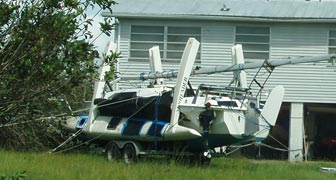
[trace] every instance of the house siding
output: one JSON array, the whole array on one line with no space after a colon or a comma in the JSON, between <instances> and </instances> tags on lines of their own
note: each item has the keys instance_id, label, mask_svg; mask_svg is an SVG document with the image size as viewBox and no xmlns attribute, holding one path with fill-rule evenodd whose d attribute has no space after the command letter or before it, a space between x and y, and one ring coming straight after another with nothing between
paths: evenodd
<instances>
[{"instance_id":1,"label":"house siding","mask_svg":"<svg viewBox=\"0 0 336 180\"><path fill-rule=\"evenodd\" d=\"M149 63L145 61L141 61L129 60L129 50L131 25L156 25L179 26L198 26L202 28L201 47L201 64L195 64L204 66L226 65L231 64L231 48L234 44L235 30L235 26L247 24L240 22L239 23L219 21L213 22L208 22L160 20L143 20L119 19L121 28L120 41L120 51L123 57L119 59L119 69L122 75L138 75L142 72L149 72ZM285 102L336 103L336 75L335 68L327 67L327 63L316 63L315 65L307 64L289 65L276 68L273 73L269 81L266 85L266 89L270 89L276 85L284 85L286 91L285 98ZM328 36L329 26L325 24L271 23L259 23L258 25L268 26L271 28L270 41L270 53L271 59L281 59L290 57L323 55L328 53ZM195 88L202 83L218 85L227 85L232 78L232 73L222 73L213 75L192 77L191 82ZM167 62L163 62L163 69L167 71L179 68L177 63ZM128 82L120 85L120 87L125 88L134 87L134 83ZM248 70L248 83L253 77L255 70ZM175 84L174 80L166 80L166 84ZM263 76L259 77L261 81L266 78L266 74ZM146 82L139 85L147 85Z\"/></svg>"},{"instance_id":2,"label":"house siding","mask_svg":"<svg viewBox=\"0 0 336 180\"><path fill-rule=\"evenodd\" d=\"M202 40L201 45L202 49L201 56L201 64L203 67L223 65L228 65L232 63L231 56L231 48L234 44L234 26L231 24L226 24L220 25L214 24L210 24L205 23L202 27ZM215 74L207 76L202 75L195 78L191 79L194 84L198 84L205 83L215 85L226 85L232 78L231 73L223 73L221 74Z\"/></svg>"},{"instance_id":3,"label":"house siding","mask_svg":"<svg viewBox=\"0 0 336 180\"><path fill-rule=\"evenodd\" d=\"M277 68L272 75L269 85L282 84L286 90L285 101L290 102L303 102L326 103L336 103L336 73L333 68L325 67L329 65L325 62L322 63L289 65ZM278 24L272 26L271 43L271 59L280 59L288 57L311 56L323 55L328 54L328 36L329 28L327 25L319 24Z\"/></svg>"}]
</instances>

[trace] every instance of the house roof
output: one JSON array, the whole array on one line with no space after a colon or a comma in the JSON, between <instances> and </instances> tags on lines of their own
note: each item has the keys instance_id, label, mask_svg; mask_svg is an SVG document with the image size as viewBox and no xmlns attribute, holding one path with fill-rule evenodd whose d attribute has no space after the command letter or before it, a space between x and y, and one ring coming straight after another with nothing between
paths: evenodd
<instances>
[{"instance_id":1,"label":"house roof","mask_svg":"<svg viewBox=\"0 0 336 180\"><path fill-rule=\"evenodd\" d=\"M336 22L336 0L315 0L311 1L299 0L223 0L137 0L133 1L129 0L117 0L118 4L112 7L114 13L103 12L102 16L111 16L119 18L161 18L184 19L235 20L269 21L301 21L332 22Z\"/></svg>"}]
</instances>

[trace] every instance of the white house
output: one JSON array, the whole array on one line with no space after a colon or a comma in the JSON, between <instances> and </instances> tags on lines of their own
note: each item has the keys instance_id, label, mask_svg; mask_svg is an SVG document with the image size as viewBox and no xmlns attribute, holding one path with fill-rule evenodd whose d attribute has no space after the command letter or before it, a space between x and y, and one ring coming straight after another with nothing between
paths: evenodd
<instances>
[{"instance_id":1,"label":"white house","mask_svg":"<svg viewBox=\"0 0 336 180\"><path fill-rule=\"evenodd\" d=\"M196 65L206 66L223 65L231 64L231 47L235 44L242 44L246 62L260 61L266 59L284 59L290 57L324 55L330 53L336 53L336 1L318 0L311 1L305 0L172 0L141 0L137 1L123 0L117 0L118 4L113 7L114 13L103 13L103 16L114 16L118 23L116 27L115 41L117 48L122 54L122 58L119 59L118 70L122 75L133 75L149 71L148 49L156 44L160 47L164 70L177 69L186 42L189 37L194 37L200 41L201 45ZM289 152L288 156L290 161L303 161L305 145L309 142L314 142L314 148L322 146L321 152L330 148L335 148L336 142L332 141L336 136L336 75L335 68L326 63L290 65L280 67L275 69L265 88L269 89L276 85L284 85L286 93L280 117L283 117L278 128L284 130L279 132L284 132L283 136L288 138ZM190 82L196 86L201 83L227 85L232 78L232 74L218 74L214 75L193 77ZM251 81L255 71L246 71ZM129 84L121 84L120 87L129 87ZM329 140L329 144L324 141Z\"/></svg>"}]
</instances>

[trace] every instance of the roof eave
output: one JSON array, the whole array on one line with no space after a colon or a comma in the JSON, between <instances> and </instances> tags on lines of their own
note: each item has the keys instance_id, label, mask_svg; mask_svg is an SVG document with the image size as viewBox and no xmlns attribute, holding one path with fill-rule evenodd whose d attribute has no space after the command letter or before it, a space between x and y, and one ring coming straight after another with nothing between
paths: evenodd
<instances>
[{"instance_id":1,"label":"roof eave","mask_svg":"<svg viewBox=\"0 0 336 180\"><path fill-rule=\"evenodd\" d=\"M228 16L222 15L218 16L210 15L197 15L173 14L175 15L170 14L164 15L166 14L143 14L119 13L114 13L112 14L108 12L103 12L102 15L104 17L128 18L139 19L167 19L188 20L210 20L231 21L241 21L262 22L293 22L314 23L336 23L336 18L295 18L263 17L241 16Z\"/></svg>"}]
</instances>

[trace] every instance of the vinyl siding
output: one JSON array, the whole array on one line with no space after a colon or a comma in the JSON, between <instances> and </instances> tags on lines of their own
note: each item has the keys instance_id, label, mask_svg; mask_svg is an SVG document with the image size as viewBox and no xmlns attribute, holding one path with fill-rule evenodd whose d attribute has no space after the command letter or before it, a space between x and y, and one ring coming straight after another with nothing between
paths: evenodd
<instances>
[{"instance_id":1,"label":"vinyl siding","mask_svg":"<svg viewBox=\"0 0 336 180\"><path fill-rule=\"evenodd\" d=\"M336 75L335 68L325 67L330 64L324 63L311 63L309 64L305 64L289 65L281 67L275 69L269 84L273 85L281 83L286 89L285 101L292 102L305 102L328 103L336 103ZM312 24L314 25L300 24L301 25L293 24L272 25L271 44L271 59L280 59L288 57L309 56L323 55L328 53L328 33L329 29L327 25Z\"/></svg>"},{"instance_id":2,"label":"vinyl siding","mask_svg":"<svg viewBox=\"0 0 336 180\"><path fill-rule=\"evenodd\" d=\"M237 23L231 22L205 22L151 20L134 20L124 19L120 21L121 28L120 49L122 57L119 61L121 75L138 75L142 72L149 72L149 63L146 61L141 61L129 60L130 29L132 25L156 25L179 26L199 26L202 28L201 53L201 64L195 64L203 67L210 66L231 64L231 48L234 44L235 30L235 26L245 24L241 22ZM285 97L286 102L336 103L336 75L335 68L331 67L326 67L327 63L316 63L315 65L311 64L288 65L276 68L266 86L266 90L269 90L276 85L284 85L286 90ZM307 56L313 56L327 54L328 50L328 36L329 26L322 24L289 24L283 23L277 24L260 24L271 27L270 42L270 53L271 59L281 59L290 57ZM227 85L230 81L232 77L232 73L224 73L213 75L191 77L191 84L195 87L202 83L221 85ZM163 62L163 69L167 71L177 69L179 64L170 62ZM134 82L128 82L119 86L125 88L134 87ZM248 70L248 83L254 75L255 70ZM262 83L262 79L267 78L265 73L258 78ZM175 84L174 80L166 80L166 84ZM146 86L149 83L145 82L136 85Z\"/></svg>"},{"instance_id":3,"label":"vinyl siding","mask_svg":"<svg viewBox=\"0 0 336 180\"><path fill-rule=\"evenodd\" d=\"M232 35L234 32L234 26L230 25L224 25L204 24L202 27L202 39L201 46L202 50L201 55L201 66L206 67L220 65L228 65L232 63L231 56L231 48L234 43L234 38ZM191 78L191 84L196 85L204 83L215 85L226 85L232 78L231 73L222 74L204 75Z\"/></svg>"}]
</instances>

